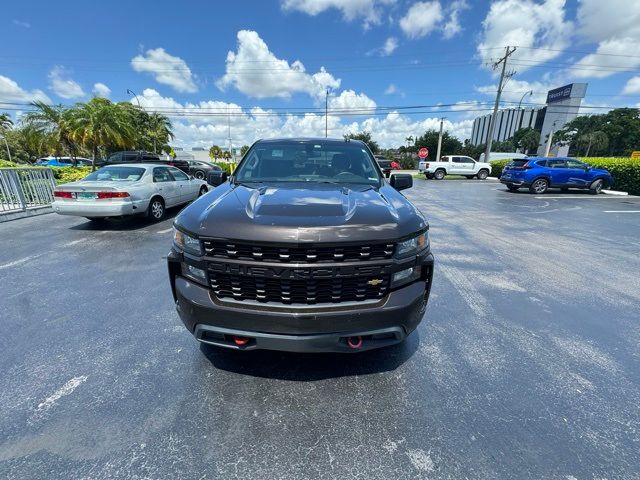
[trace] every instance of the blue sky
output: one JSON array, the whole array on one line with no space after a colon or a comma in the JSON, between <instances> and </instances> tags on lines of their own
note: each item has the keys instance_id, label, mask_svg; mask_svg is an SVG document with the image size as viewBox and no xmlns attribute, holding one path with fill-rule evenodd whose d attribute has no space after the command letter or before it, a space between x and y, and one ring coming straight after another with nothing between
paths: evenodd
<instances>
[{"instance_id":1,"label":"blue sky","mask_svg":"<svg viewBox=\"0 0 640 480\"><path fill-rule=\"evenodd\" d=\"M446 129L464 140L469 134L473 118L488 112L494 99L496 75L487 65L502 54L506 45L518 45L509 67L517 72L506 87L504 107L517 102L527 90L535 91L524 103L542 104L548 89L577 81L590 83L583 113L600 113L613 106L636 106L640 101L640 3L623 0L497 0L493 1L333 0L237 0L233 2L187 1L76 1L4 1L1 23L6 40L0 47L0 110L19 115L33 99L68 104L98 95L117 101L132 100L126 89L134 91L143 107L171 115L176 134L175 145L187 146L225 144L229 122L235 144L249 143L260 137L299 135L324 136L324 91L330 88L330 136L367 129L385 146L401 145L406 137L437 126L439 117L447 117Z\"/></svg>"}]
</instances>

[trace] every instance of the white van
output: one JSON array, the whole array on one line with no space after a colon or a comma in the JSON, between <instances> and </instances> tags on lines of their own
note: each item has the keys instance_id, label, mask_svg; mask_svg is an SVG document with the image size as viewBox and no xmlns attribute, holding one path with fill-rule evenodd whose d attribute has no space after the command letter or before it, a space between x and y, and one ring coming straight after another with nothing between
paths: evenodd
<instances>
[{"instance_id":1,"label":"white van","mask_svg":"<svg viewBox=\"0 0 640 480\"><path fill-rule=\"evenodd\" d=\"M490 152L489 161L499 160L512 159L521 159L528 158L528 155L521 153ZM486 154L482 153L479 158L478 162L484 162L485 155Z\"/></svg>"}]
</instances>

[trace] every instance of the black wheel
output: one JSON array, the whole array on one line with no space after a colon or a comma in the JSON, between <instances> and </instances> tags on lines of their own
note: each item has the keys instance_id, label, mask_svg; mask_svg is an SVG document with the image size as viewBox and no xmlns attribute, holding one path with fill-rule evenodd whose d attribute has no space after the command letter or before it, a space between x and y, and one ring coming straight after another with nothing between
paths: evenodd
<instances>
[{"instance_id":1,"label":"black wheel","mask_svg":"<svg viewBox=\"0 0 640 480\"><path fill-rule=\"evenodd\" d=\"M425 175L426 179L433 179L433 174L430 174L426 173Z\"/></svg>"},{"instance_id":2,"label":"black wheel","mask_svg":"<svg viewBox=\"0 0 640 480\"><path fill-rule=\"evenodd\" d=\"M543 178L537 178L531 185L529 189L530 193L540 194L544 194L547 190L549 186L549 181Z\"/></svg>"},{"instance_id":3,"label":"black wheel","mask_svg":"<svg viewBox=\"0 0 640 480\"><path fill-rule=\"evenodd\" d=\"M486 170L480 170L477 175L477 178L480 180L486 180L486 179L488 176L488 171Z\"/></svg>"},{"instance_id":4,"label":"black wheel","mask_svg":"<svg viewBox=\"0 0 640 480\"><path fill-rule=\"evenodd\" d=\"M165 206L163 200L158 197L154 197L150 202L147 213L147 217L155 221L160 221L164 217L165 213Z\"/></svg>"},{"instance_id":5,"label":"black wheel","mask_svg":"<svg viewBox=\"0 0 640 480\"><path fill-rule=\"evenodd\" d=\"M474 175L466 175L466 178L471 180L472 179L474 178Z\"/></svg>"},{"instance_id":6,"label":"black wheel","mask_svg":"<svg viewBox=\"0 0 640 480\"><path fill-rule=\"evenodd\" d=\"M509 184L508 183L507 187L509 191L514 192L518 190L520 188L517 185Z\"/></svg>"},{"instance_id":7,"label":"black wheel","mask_svg":"<svg viewBox=\"0 0 640 480\"><path fill-rule=\"evenodd\" d=\"M200 188L198 196L200 197L208 192L208 188L204 185Z\"/></svg>"},{"instance_id":8,"label":"black wheel","mask_svg":"<svg viewBox=\"0 0 640 480\"><path fill-rule=\"evenodd\" d=\"M436 180L440 180L444 179L445 175L445 171L441 169L439 169L434 173L434 177Z\"/></svg>"},{"instance_id":9,"label":"black wheel","mask_svg":"<svg viewBox=\"0 0 640 480\"><path fill-rule=\"evenodd\" d=\"M205 172L200 170L198 170L194 173L194 177L197 179L203 180L205 177Z\"/></svg>"},{"instance_id":10,"label":"black wheel","mask_svg":"<svg viewBox=\"0 0 640 480\"><path fill-rule=\"evenodd\" d=\"M589 189L589 193L595 195L596 195L600 194L604 186L604 181L601 179L597 179L590 185Z\"/></svg>"}]
</instances>

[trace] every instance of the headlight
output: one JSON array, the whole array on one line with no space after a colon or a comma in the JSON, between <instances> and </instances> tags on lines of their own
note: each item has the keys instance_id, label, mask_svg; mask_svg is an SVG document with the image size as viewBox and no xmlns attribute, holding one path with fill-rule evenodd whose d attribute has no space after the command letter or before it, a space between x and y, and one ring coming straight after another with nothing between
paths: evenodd
<instances>
[{"instance_id":1,"label":"headlight","mask_svg":"<svg viewBox=\"0 0 640 480\"><path fill-rule=\"evenodd\" d=\"M428 232L426 231L418 235L407 240L398 243L397 247L396 256L403 257L416 254L424 249L428 244Z\"/></svg>"},{"instance_id":2,"label":"headlight","mask_svg":"<svg viewBox=\"0 0 640 480\"><path fill-rule=\"evenodd\" d=\"M188 235L174 227L174 243L178 248L187 253L195 255L202 255L202 249L200 241L197 239Z\"/></svg>"}]
</instances>

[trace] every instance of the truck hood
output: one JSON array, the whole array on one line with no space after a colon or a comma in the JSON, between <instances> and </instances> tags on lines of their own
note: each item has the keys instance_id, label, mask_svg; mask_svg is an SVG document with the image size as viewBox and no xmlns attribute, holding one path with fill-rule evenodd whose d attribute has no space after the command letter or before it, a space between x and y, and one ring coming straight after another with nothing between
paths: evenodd
<instances>
[{"instance_id":1,"label":"truck hood","mask_svg":"<svg viewBox=\"0 0 640 480\"><path fill-rule=\"evenodd\" d=\"M358 185L312 184L279 184L252 186L225 183L184 209L176 219L176 226L197 236L261 242L308 242L321 243L395 240L424 229L427 225L425 218L405 197L387 184L380 188Z\"/></svg>"}]
</instances>

